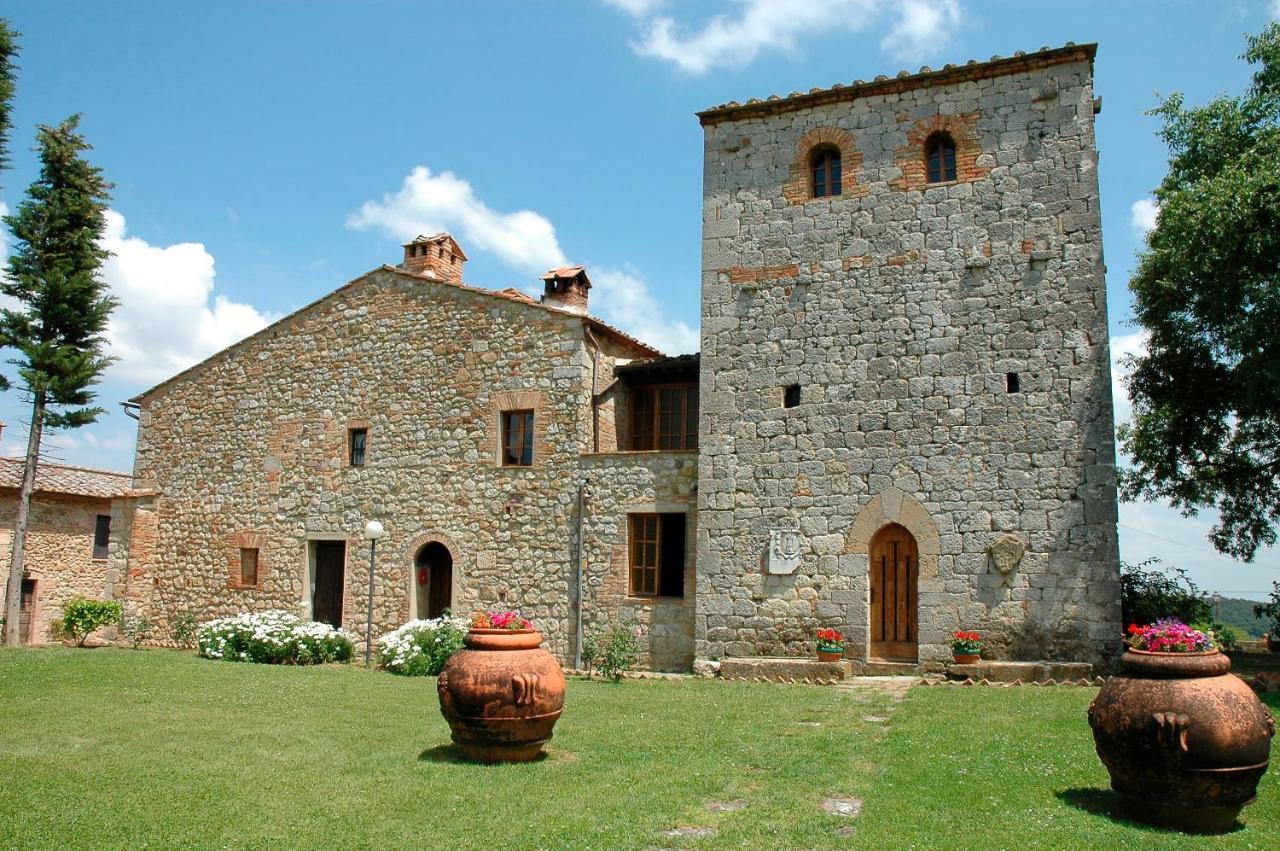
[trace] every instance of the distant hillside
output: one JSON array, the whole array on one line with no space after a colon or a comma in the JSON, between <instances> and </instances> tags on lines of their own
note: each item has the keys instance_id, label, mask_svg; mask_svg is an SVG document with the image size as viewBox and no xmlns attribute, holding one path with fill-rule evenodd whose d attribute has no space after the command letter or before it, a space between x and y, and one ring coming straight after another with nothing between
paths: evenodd
<instances>
[{"instance_id":1,"label":"distant hillside","mask_svg":"<svg viewBox=\"0 0 1280 851\"><path fill-rule=\"evenodd\" d=\"M1256 618L1253 613L1253 606L1257 605L1257 601L1236 598L1222 597L1218 603L1219 611L1218 620L1225 625L1236 627L1250 637L1259 638L1268 630L1268 621ZM1213 604L1213 600L1210 596L1210 603Z\"/></svg>"}]
</instances>

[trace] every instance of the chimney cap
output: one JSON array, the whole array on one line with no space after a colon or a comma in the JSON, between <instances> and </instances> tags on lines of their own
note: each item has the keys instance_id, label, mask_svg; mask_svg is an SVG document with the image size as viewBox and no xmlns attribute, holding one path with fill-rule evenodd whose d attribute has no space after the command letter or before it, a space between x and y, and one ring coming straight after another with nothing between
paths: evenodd
<instances>
[{"instance_id":1,"label":"chimney cap","mask_svg":"<svg viewBox=\"0 0 1280 851\"><path fill-rule=\"evenodd\" d=\"M591 284L587 275L584 267L579 265L569 265L553 268L540 277L547 282L559 280L569 280L580 279L580 281L586 288L590 288Z\"/></svg>"},{"instance_id":2,"label":"chimney cap","mask_svg":"<svg viewBox=\"0 0 1280 851\"><path fill-rule=\"evenodd\" d=\"M406 247L417 244L433 244L445 241L447 240L451 245L452 252L464 261L470 260L456 239L449 232L440 232L430 236L420 235L409 242L402 245Z\"/></svg>"}]
</instances>

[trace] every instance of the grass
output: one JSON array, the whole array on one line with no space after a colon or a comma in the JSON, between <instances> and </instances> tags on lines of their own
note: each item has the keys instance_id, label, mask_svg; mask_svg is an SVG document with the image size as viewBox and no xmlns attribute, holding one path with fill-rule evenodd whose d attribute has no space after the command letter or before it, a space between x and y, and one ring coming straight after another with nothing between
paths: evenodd
<instances>
[{"instance_id":1,"label":"grass","mask_svg":"<svg viewBox=\"0 0 1280 851\"><path fill-rule=\"evenodd\" d=\"M822 687L695 681L570 682L567 706L546 761L522 766L480 766L454 761L431 679L408 679L341 666L301 669L214 662L170 651L0 649L0 848L200 847L483 848L646 848L662 846L776 848L877 847L1266 847L1280 832L1280 782L1269 774L1247 814L1248 828L1220 837L1190 839L1113 819L1105 772L1096 759L1084 713L1094 689L915 688L896 708L883 695L856 695ZM818 806L828 794L863 798L866 806L856 820L827 815ZM680 826L717 826L716 836L698 840L664 837L662 831ZM709 813L707 803L739 799L748 805L737 812Z\"/></svg>"}]
</instances>

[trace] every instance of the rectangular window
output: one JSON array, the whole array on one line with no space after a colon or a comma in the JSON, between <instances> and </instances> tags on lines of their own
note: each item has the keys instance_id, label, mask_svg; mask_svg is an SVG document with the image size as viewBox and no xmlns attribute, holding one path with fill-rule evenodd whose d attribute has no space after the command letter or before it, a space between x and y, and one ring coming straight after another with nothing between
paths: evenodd
<instances>
[{"instance_id":1,"label":"rectangular window","mask_svg":"<svg viewBox=\"0 0 1280 851\"><path fill-rule=\"evenodd\" d=\"M789 408L797 407L800 403L801 393L800 385L790 385L784 388L784 407Z\"/></svg>"},{"instance_id":2,"label":"rectangular window","mask_svg":"<svg viewBox=\"0 0 1280 851\"><path fill-rule=\"evenodd\" d=\"M629 517L630 542L629 547L630 593L635 596L655 596L679 598L684 597L686 517L684 513L664 513L660 514L634 514Z\"/></svg>"},{"instance_id":3,"label":"rectangular window","mask_svg":"<svg viewBox=\"0 0 1280 851\"><path fill-rule=\"evenodd\" d=\"M368 428L351 428L349 432L349 462L351 467L360 467L365 465Z\"/></svg>"},{"instance_id":4,"label":"rectangular window","mask_svg":"<svg viewBox=\"0 0 1280 851\"><path fill-rule=\"evenodd\" d=\"M502 466L531 466L533 458L533 436L534 412L530 410L522 411L503 411L501 415L502 441Z\"/></svg>"},{"instance_id":5,"label":"rectangular window","mask_svg":"<svg viewBox=\"0 0 1280 851\"><path fill-rule=\"evenodd\" d=\"M108 559L111 520L110 515L97 515L96 520L92 558L97 559Z\"/></svg>"},{"instance_id":6,"label":"rectangular window","mask_svg":"<svg viewBox=\"0 0 1280 851\"><path fill-rule=\"evenodd\" d=\"M698 429L698 389L695 384L635 388L632 392L632 449L638 451L696 449Z\"/></svg>"},{"instance_id":7,"label":"rectangular window","mask_svg":"<svg viewBox=\"0 0 1280 851\"><path fill-rule=\"evenodd\" d=\"M259 553L259 548L240 548L241 585L259 585L259 573L258 569Z\"/></svg>"}]
</instances>

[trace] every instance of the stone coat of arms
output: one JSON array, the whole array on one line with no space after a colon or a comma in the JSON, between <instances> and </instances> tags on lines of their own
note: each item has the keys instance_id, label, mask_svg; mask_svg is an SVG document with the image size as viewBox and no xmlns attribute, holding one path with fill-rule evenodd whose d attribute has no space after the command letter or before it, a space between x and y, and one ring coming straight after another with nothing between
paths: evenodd
<instances>
[{"instance_id":1,"label":"stone coat of arms","mask_svg":"<svg viewBox=\"0 0 1280 851\"><path fill-rule=\"evenodd\" d=\"M767 558L767 572L771 574L789 574L794 572L800 564L801 540L799 532L790 530L775 530L770 533Z\"/></svg>"}]
</instances>

